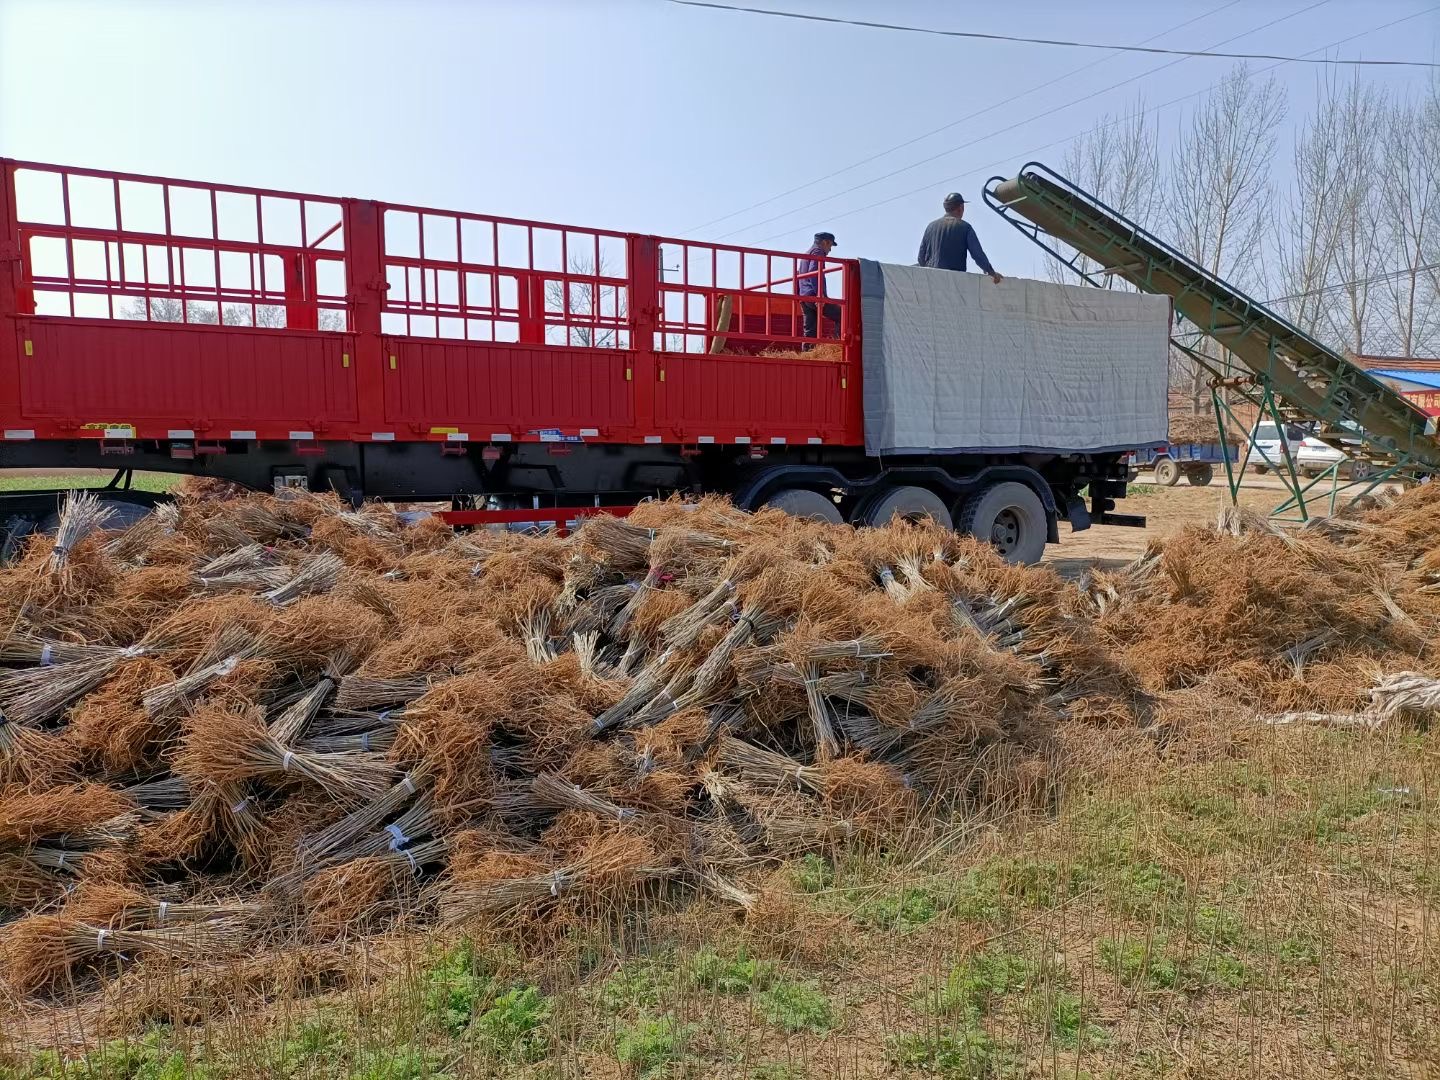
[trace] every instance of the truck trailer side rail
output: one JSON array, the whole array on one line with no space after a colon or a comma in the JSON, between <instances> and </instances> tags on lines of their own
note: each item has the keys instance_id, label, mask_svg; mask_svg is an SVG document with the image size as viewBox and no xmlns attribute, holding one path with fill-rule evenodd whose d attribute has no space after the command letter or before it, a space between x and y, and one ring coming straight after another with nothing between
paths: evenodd
<instances>
[{"instance_id":1,"label":"truck trailer side rail","mask_svg":"<svg viewBox=\"0 0 1440 1080\"><path fill-rule=\"evenodd\" d=\"M0 159L0 444L95 440L113 452L154 451L190 458L265 446L289 454L320 454L325 445L429 444L432 455L528 443L861 446L858 290L846 260L409 205ZM805 351L806 280L820 282L822 349Z\"/></svg>"}]
</instances>

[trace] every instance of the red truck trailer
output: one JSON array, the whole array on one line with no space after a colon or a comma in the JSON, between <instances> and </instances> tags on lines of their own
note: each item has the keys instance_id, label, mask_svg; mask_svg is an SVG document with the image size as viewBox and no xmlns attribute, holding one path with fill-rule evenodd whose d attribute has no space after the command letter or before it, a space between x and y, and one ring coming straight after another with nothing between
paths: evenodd
<instances>
[{"instance_id":1,"label":"red truck trailer","mask_svg":"<svg viewBox=\"0 0 1440 1080\"><path fill-rule=\"evenodd\" d=\"M8 468L114 468L116 500L145 498L125 490L132 469L213 476L261 490L288 485L336 490L346 497L448 502L453 523L555 522L672 493L725 493L746 509L769 505L858 525L923 513L990 539L1011 559L1033 561L1058 535L1058 522L1144 524L1112 510L1125 491L1124 451L868 454L865 449L860 278L855 261L823 257L814 271L839 319L823 319L818 348L800 336L805 255L402 205L0 159L0 466ZM13 525L55 509L54 493L8 495L1 510Z\"/></svg>"}]
</instances>

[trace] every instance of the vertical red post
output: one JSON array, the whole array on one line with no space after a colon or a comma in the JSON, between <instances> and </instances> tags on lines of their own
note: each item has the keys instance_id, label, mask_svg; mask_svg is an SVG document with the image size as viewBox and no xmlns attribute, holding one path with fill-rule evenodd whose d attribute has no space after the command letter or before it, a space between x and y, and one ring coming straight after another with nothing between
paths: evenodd
<instances>
[{"instance_id":1,"label":"vertical red post","mask_svg":"<svg viewBox=\"0 0 1440 1080\"><path fill-rule=\"evenodd\" d=\"M0 158L0 405L13 412L19 404L19 359L24 327L20 317L34 312L33 291L28 293L28 303L21 304L22 257L14 191L14 164Z\"/></svg>"},{"instance_id":2,"label":"vertical red post","mask_svg":"<svg viewBox=\"0 0 1440 1080\"><path fill-rule=\"evenodd\" d=\"M518 336L520 343L545 345L545 282L541 277L531 274L521 279L518 292L519 314Z\"/></svg>"},{"instance_id":3,"label":"vertical red post","mask_svg":"<svg viewBox=\"0 0 1440 1080\"><path fill-rule=\"evenodd\" d=\"M386 283L383 262L384 242L380 210L375 202L347 199L342 203L345 225L347 283L350 329L354 337L356 376L357 418L362 428L372 431L385 430L385 379L388 362L383 341L381 312Z\"/></svg>"},{"instance_id":4,"label":"vertical red post","mask_svg":"<svg viewBox=\"0 0 1440 1080\"><path fill-rule=\"evenodd\" d=\"M662 314L660 243L655 237L630 235L627 239L627 260L631 341L634 358L630 370L630 394L636 431L641 435L658 434L656 408L658 365L656 338Z\"/></svg>"}]
</instances>

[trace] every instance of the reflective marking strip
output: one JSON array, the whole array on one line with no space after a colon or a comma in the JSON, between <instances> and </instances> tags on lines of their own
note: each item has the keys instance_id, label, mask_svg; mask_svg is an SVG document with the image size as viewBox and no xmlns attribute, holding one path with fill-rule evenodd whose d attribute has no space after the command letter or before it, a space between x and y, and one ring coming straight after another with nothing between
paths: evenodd
<instances>
[{"instance_id":1,"label":"reflective marking strip","mask_svg":"<svg viewBox=\"0 0 1440 1080\"><path fill-rule=\"evenodd\" d=\"M707 435L698 437L698 443L703 444L713 444L715 441L715 437Z\"/></svg>"},{"instance_id":2,"label":"reflective marking strip","mask_svg":"<svg viewBox=\"0 0 1440 1080\"><path fill-rule=\"evenodd\" d=\"M599 431L595 428L582 428L578 430L581 437L599 437Z\"/></svg>"},{"instance_id":3,"label":"reflective marking strip","mask_svg":"<svg viewBox=\"0 0 1440 1080\"><path fill-rule=\"evenodd\" d=\"M167 437L171 439L191 439L195 438L195 433L193 429L171 429L167 431Z\"/></svg>"},{"instance_id":4,"label":"reflective marking strip","mask_svg":"<svg viewBox=\"0 0 1440 1080\"><path fill-rule=\"evenodd\" d=\"M229 437L233 440L255 440L257 437L256 431L252 430L232 430Z\"/></svg>"},{"instance_id":5,"label":"reflective marking strip","mask_svg":"<svg viewBox=\"0 0 1440 1080\"><path fill-rule=\"evenodd\" d=\"M508 442L512 441L512 435L508 433L492 433L489 439L493 442Z\"/></svg>"},{"instance_id":6,"label":"reflective marking strip","mask_svg":"<svg viewBox=\"0 0 1440 1080\"><path fill-rule=\"evenodd\" d=\"M823 443L823 439L816 437L808 437L807 440L807 444L812 445L819 445Z\"/></svg>"},{"instance_id":7,"label":"reflective marking strip","mask_svg":"<svg viewBox=\"0 0 1440 1080\"><path fill-rule=\"evenodd\" d=\"M751 441L750 437L742 436L734 438L735 444L749 444Z\"/></svg>"},{"instance_id":8,"label":"reflective marking strip","mask_svg":"<svg viewBox=\"0 0 1440 1080\"><path fill-rule=\"evenodd\" d=\"M786 444L787 440L785 437L773 437L769 440L772 445L782 445Z\"/></svg>"},{"instance_id":9,"label":"reflective marking strip","mask_svg":"<svg viewBox=\"0 0 1440 1080\"><path fill-rule=\"evenodd\" d=\"M390 432L375 432L371 434L372 441L394 441L395 437L394 433Z\"/></svg>"},{"instance_id":10,"label":"reflective marking strip","mask_svg":"<svg viewBox=\"0 0 1440 1080\"><path fill-rule=\"evenodd\" d=\"M288 436L292 440L314 440L314 435L313 431L291 431Z\"/></svg>"},{"instance_id":11,"label":"reflective marking strip","mask_svg":"<svg viewBox=\"0 0 1440 1080\"><path fill-rule=\"evenodd\" d=\"M645 444L658 444L662 442L662 437L658 435L648 435L644 437Z\"/></svg>"},{"instance_id":12,"label":"reflective marking strip","mask_svg":"<svg viewBox=\"0 0 1440 1080\"><path fill-rule=\"evenodd\" d=\"M466 442L469 438L468 433L456 431L446 434L446 442Z\"/></svg>"},{"instance_id":13,"label":"reflective marking strip","mask_svg":"<svg viewBox=\"0 0 1440 1080\"><path fill-rule=\"evenodd\" d=\"M129 439L135 437L135 430L133 426L125 425L126 426L106 427L103 432L105 438L110 439Z\"/></svg>"},{"instance_id":14,"label":"reflective marking strip","mask_svg":"<svg viewBox=\"0 0 1440 1080\"><path fill-rule=\"evenodd\" d=\"M32 440L36 437L33 429L4 429L4 438L8 440Z\"/></svg>"}]
</instances>

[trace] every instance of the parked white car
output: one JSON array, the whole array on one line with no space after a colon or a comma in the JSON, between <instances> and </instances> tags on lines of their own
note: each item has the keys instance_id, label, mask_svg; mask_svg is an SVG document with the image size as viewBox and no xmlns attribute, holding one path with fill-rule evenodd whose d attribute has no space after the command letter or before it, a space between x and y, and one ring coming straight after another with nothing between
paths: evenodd
<instances>
[{"instance_id":1,"label":"parked white car","mask_svg":"<svg viewBox=\"0 0 1440 1080\"><path fill-rule=\"evenodd\" d=\"M1317 477L1333 466L1340 464L1340 472L1350 475L1358 466L1361 476L1368 465L1362 462L1351 462L1345 454L1322 441L1310 436L1299 425L1286 425L1285 437L1298 472L1307 477ZM1247 464L1251 471L1260 474L1272 469L1281 472L1285 470L1285 456L1279 428L1275 423L1263 422L1256 425Z\"/></svg>"}]
</instances>

